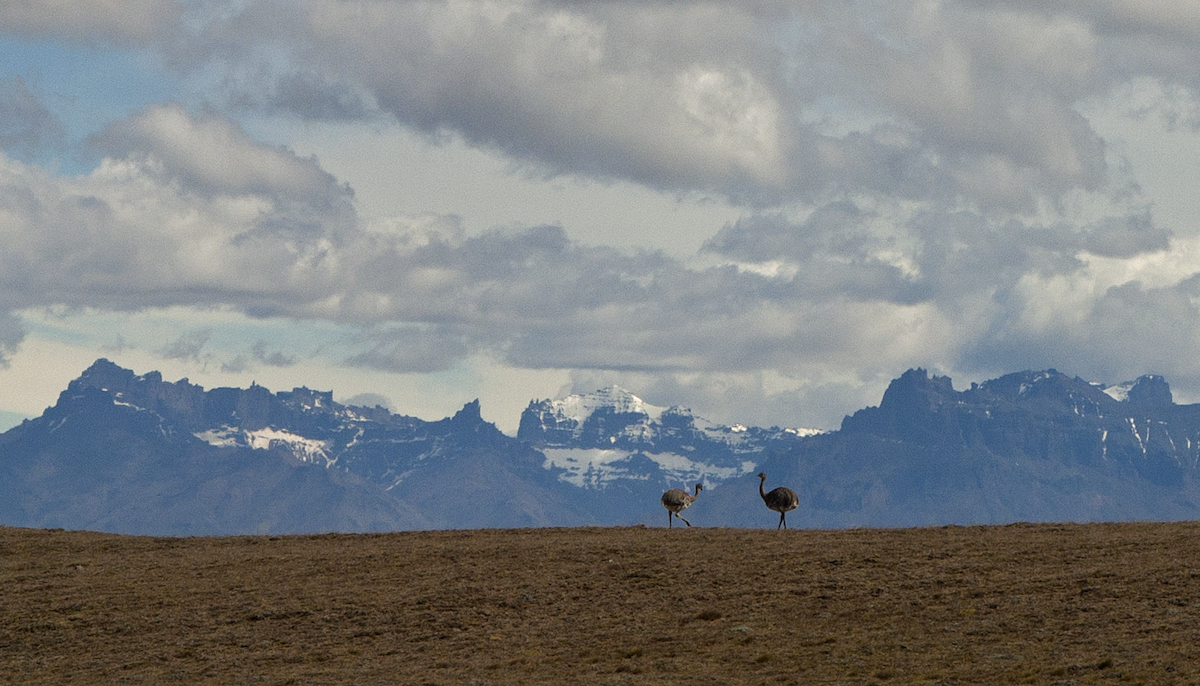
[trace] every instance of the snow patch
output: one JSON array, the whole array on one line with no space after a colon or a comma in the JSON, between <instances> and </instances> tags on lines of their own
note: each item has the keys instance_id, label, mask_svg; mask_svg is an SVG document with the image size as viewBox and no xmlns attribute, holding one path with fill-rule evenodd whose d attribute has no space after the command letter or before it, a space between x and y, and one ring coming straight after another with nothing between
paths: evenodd
<instances>
[{"instance_id":1,"label":"snow patch","mask_svg":"<svg viewBox=\"0 0 1200 686\"><path fill-rule=\"evenodd\" d=\"M609 436L610 442L615 443L617 438L630 438L636 441L653 442L668 415L674 425L678 418L686 418L686 423L703 434L709 439L735 447L749 439L754 432L748 426L738 423L729 426L718 424L692 414L690 410L677 406L666 408L650 404L619 386L612 386L587 394L576 394L548 402L550 409L549 415L560 428L572 427L577 439L585 423L600 409L607 409L616 414L631 414L643 416L640 420L626 425L614 436ZM778 431L801 438L825 433L820 429L803 428L785 428Z\"/></svg>"},{"instance_id":2,"label":"snow patch","mask_svg":"<svg viewBox=\"0 0 1200 686\"><path fill-rule=\"evenodd\" d=\"M327 467L334 465L338 460L329 455L326 442L270 427L251 431L224 426L219 428L192 434L211 445L219 447L247 447L258 450L266 450L279 447L287 447L296 458L306 462L318 464Z\"/></svg>"},{"instance_id":3,"label":"snow patch","mask_svg":"<svg viewBox=\"0 0 1200 686\"><path fill-rule=\"evenodd\" d=\"M542 453L547 457L542 467L548 469L555 468L565 470L558 478L579 487L599 489L619 479L645 480L648 476L632 472L629 468L629 458L639 454L655 463L671 481L723 481L752 472L756 467L755 463L745 460L737 467L721 467L692 460L686 456L674 453L646 453L615 449L543 448Z\"/></svg>"},{"instance_id":4,"label":"snow patch","mask_svg":"<svg viewBox=\"0 0 1200 686\"><path fill-rule=\"evenodd\" d=\"M1127 401L1129 392L1136 382L1126 382L1121 384L1102 388L1103 392L1119 402Z\"/></svg>"},{"instance_id":5,"label":"snow patch","mask_svg":"<svg viewBox=\"0 0 1200 686\"><path fill-rule=\"evenodd\" d=\"M659 420L666 408L651 405L619 386L612 386L584 395L572 395L551 402L556 420L571 420L581 427L594 412L601 408L610 408L617 413L644 414L652 420Z\"/></svg>"}]
</instances>

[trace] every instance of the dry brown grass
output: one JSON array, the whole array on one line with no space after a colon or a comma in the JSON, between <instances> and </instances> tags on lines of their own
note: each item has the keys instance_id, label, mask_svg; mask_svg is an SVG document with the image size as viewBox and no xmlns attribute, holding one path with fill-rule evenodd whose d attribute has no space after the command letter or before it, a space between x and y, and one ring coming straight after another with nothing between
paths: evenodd
<instances>
[{"instance_id":1,"label":"dry brown grass","mask_svg":"<svg viewBox=\"0 0 1200 686\"><path fill-rule=\"evenodd\" d=\"M1200 684L1200 524L1174 524L1026 525L905 530L777 531L721 529L539 529L316 536L170 539L0 528L0 683L29 684L728 684Z\"/></svg>"}]
</instances>

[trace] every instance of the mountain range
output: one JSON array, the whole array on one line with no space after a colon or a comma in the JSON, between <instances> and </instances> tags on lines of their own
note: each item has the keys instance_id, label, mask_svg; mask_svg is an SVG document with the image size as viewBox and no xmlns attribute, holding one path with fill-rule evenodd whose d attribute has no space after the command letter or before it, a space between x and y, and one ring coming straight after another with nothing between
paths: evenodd
<instances>
[{"instance_id":1,"label":"mountain range","mask_svg":"<svg viewBox=\"0 0 1200 686\"><path fill-rule=\"evenodd\" d=\"M303 388L274 392L260 386L206 390L184 379L167 383L157 371L139 375L101 358L81 374L42 415L0 434L0 524L158 535L194 535L455 528L663 524L667 514L657 501L664 490L701 482L706 488L687 515L695 526L772 527L779 519L759 500L757 471L768 473L767 489L784 484L796 490L801 504L787 519L792 527L909 526L1030 521L1162 520L1196 518L1200 496L1196 477L1200 456L1200 405L1176 405L1166 380L1153 374L1111 388L1050 370L1010 374L957 392L949 379L911 369L892 382L878 405L848 415L836 432L713 424L681 407L657 407L618 387L528 404L514 438L481 418L478 400L468 403L452 417L431 421L333 401L332 393Z\"/></svg>"}]
</instances>

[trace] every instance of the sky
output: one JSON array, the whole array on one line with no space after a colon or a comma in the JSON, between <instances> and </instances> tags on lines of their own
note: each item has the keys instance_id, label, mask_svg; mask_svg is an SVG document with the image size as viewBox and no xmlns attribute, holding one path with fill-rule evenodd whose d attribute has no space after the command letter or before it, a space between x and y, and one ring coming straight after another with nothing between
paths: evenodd
<instances>
[{"instance_id":1,"label":"sky","mask_svg":"<svg viewBox=\"0 0 1200 686\"><path fill-rule=\"evenodd\" d=\"M478 398L485 418L511 434L528 402L618 384L657 406L680 405L716 422L836 429L844 415L878 402L889 381L914 366L951 377L958 388L1010 372L1049 368L1110 385L1151 373L1166 375L1178 403L1200 400L1200 5L1162 0L745 0L739 1L25 0L0 4L0 429L38 415L96 358L202 385L331 390L338 401L375 405L433 421Z\"/></svg>"}]
</instances>

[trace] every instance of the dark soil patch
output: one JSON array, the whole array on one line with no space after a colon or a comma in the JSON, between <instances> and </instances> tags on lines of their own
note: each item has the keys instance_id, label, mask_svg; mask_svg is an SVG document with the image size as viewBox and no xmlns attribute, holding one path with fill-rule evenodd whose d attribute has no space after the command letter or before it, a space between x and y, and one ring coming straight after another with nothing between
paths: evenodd
<instances>
[{"instance_id":1,"label":"dark soil patch","mask_svg":"<svg viewBox=\"0 0 1200 686\"><path fill-rule=\"evenodd\" d=\"M0 683L27 684L769 684L1200 684L1200 523L1138 523L829 531L601 528L418 532L389 534L174 539L0 528Z\"/></svg>"}]
</instances>

